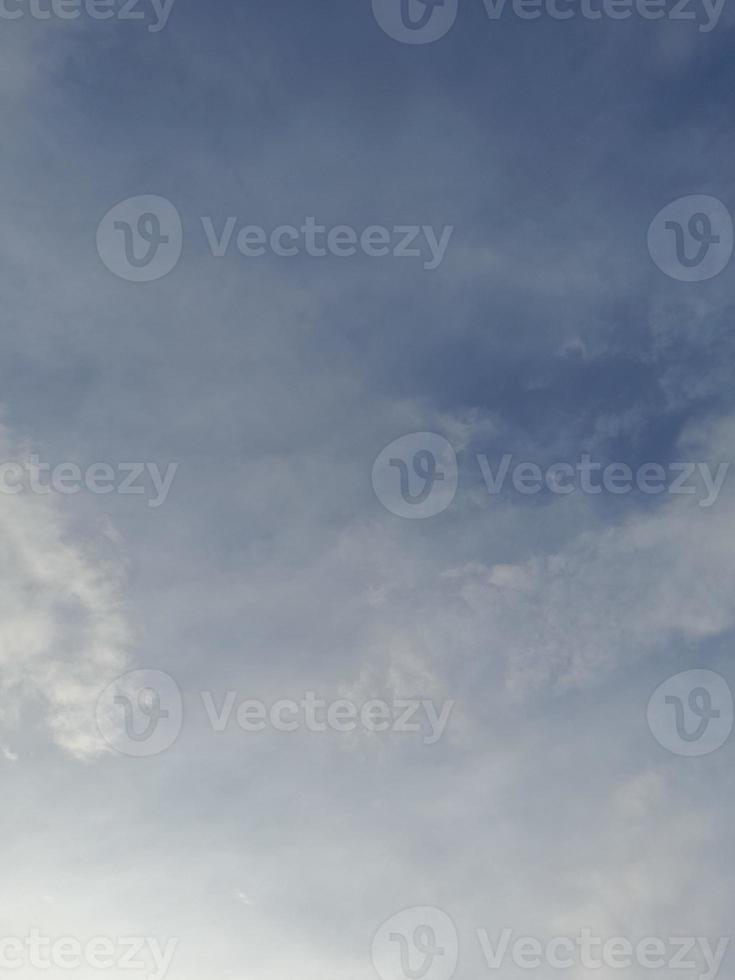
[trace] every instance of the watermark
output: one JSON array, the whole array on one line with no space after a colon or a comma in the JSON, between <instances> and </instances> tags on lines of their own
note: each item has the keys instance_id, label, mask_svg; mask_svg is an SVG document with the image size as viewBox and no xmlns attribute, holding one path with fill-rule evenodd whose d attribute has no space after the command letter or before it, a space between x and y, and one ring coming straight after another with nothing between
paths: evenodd
<instances>
[{"instance_id":1,"label":"watermark","mask_svg":"<svg viewBox=\"0 0 735 980\"><path fill-rule=\"evenodd\" d=\"M37 455L31 455L23 461L0 461L0 494L13 495L24 493L43 495L54 493L69 496L85 491L97 495L117 494L124 495L145 496L149 508L158 508L166 502L178 470L179 463L170 463L163 467L157 463L127 462L110 463L96 462L83 468L75 462L61 462L53 464L41 461Z\"/></svg>"},{"instance_id":2,"label":"watermark","mask_svg":"<svg viewBox=\"0 0 735 980\"><path fill-rule=\"evenodd\" d=\"M211 216L201 216L200 221L204 241L213 258L222 258L234 252L247 259L255 259L268 255L283 258L302 256L344 259L356 256L419 260L426 271L434 271L443 262L454 230L453 226L442 226L397 224L390 226L375 224L360 227L322 224L313 216L306 216L296 224L284 224L271 228L247 223L231 215L218 224ZM104 216L97 230L97 247L100 257L109 270L119 277L133 282L150 282L161 278L171 272L181 257L183 242L182 222L179 213L169 200L151 195L142 195L119 203Z\"/></svg>"},{"instance_id":3,"label":"watermark","mask_svg":"<svg viewBox=\"0 0 735 980\"><path fill-rule=\"evenodd\" d=\"M23 18L30 18L37 21L60 20L75 20L84 16L96 21L115 19L121 22L146 22L148 32L153 33L161 32L168 22L175 0L0 0L0 19L13 21Z\"/></svg>"},{"instance_id":4,"label":"watermark","mask_svg":"<svg viewBox=\"0 0 735 980\"><path fill-rule=\"evenodd\" d=\"M718 975L730 942L730 937L719 937L714 945L707 937L664 937L648 936L634 941L624 936L602 936L587 928L581 928L576 936L557 936L544 940L529 935L517 936L512 928L504 928L496 938L491 938L487 929L477 929L476 934L485 962L490 969L502 969L510 959L517 968L527 970L551 969L556 970L595 970L603 967L613 970L640 968L648 970L682 970L699 971L696 975L699 980L713 980Z\"/></svg>"},{"instance_id":5,"label":"watermark","mask_svg":"<svg viewBox=\"0 0 735 980\"><path fill-rule=\"evenodd\" d=\"M262 732L268 728L280 732L294 732L302 729L317 733L333 732L346 735L360 731L373 734L386 733L407 733L420 735L424 744L433 746L442 738L456 702L449 700L437 706L431 699L396 698L389 700L375 698L359 703L347 698L328 700L317 696L315 692L308 691L299 700L281 699L269 704L257 699L240 699L237 691L229 691L218 706L212 692L206 691L201 694L207 717L214 731L223 732L234 717L238 727L245 732Z\"/></svg>"},{"instance_id":6,"label":"watermark","mask_svg":"<svg viewBox=\"0 0 735 980\"><path fill-rule=\"evenodd\" d=\"M308 216L298 225L281 225L269 230L257 225L241 224L234 241L238 252L248 258L260 257L269 253L279 257L293 257L304 254L316 258L333 257L346 258L361 254L374 258L388 257L421 259L424 269L432 271L439 267L445 256L454 228L448 225L436 230L431 225L395 225L391 227L374 224L357 229L348 225L327 226L318 223L315 217ZM203 217L201 221L212 255L219 258L226 256L239 220L231 215L217 231L211 217Z\"/></svg>"},{"instance_id":7,"label":"watermark","mask_svg":"<svg viewBox=\"0 0 735 980\"><path fill-rule=\"evenodd\" d=\"M183 248L183 230L180 216L173 204L165 198L154 195L142 195L127 199L117 204L104 215L97 229L96 241L98 254L109 270L117 276L129 281L141 283L160 279L172 271L178 263Z\"/></svg>"},{"instance_id":8,"label":"watermark","mask_svg":"<svg viewBox=\"0 0 735 980\"><path fill-rule=\"evenodd\" d=\"M714 980L719 973L731 940L725 936L712 941L706 937L662 937L650 936L634 939L623 936L602 936L585 927L575 935L559 935L544 939L516 933L514 929L506 927L493 936L485 927L472 930L472 945L489 970L507 970L512 964L520 970L543 971L550 969L560 971L598 970L604 967L613 970L631 969L692 971L698 980ZM422 906L404 910L392 916L378 928L372 943L372 962L381 980L451 980L459 963L460 939L455 924L444 911L433 907Z\"/></svg>"},{"instance_id":9,"label":"watermark","mask_svg":"<svg viewBox=\"0 0 735 980\"><path fill-rule=\"evenodd\" d=\"M689 22L696 26L699 32L708 33L717 28L726 0L482 0L489 20L496 21L513 16L524 21L534 21L544 18L557 21L566 21L575 18L596 22L623 21L635 16L644 21L658 21ZM373 15L381 29L391 38L401 43L415 45L432 43L445 36L456 22L458 0L372 0Z\"/></svg>"},{"instance_id":10,"label":"watermark","mask_svg":"<svg viewBox=\"0 0 735 980\"><path fill-rule=\"evenodd\" d=\"M458 9L458 0L371 0L374 17L384 32L397 41L408 44L424 44L434 42L447 34L456 20Z\"/></svg>"},{"instance_id":11,"label":"watermark","mask_svg":"<svg viewBox=\"0 0 735 980\"><path fill-rule=\"evenodd\" d=\"M722 272L730 260L733 250L733 223L729 211L719 199L705 195L690 195L673 201L660 210L653 219L648 230L647 241L649 253L658 268L671 278L683 282L698 282L713 278Z\"/></svg>"},{"instance_id":12,"label":"watermark","mask_svg":"<svg viewBox=\"0 0 735 980\"><path fill-rule=\"evenodd\" d=\"M331 732L340 735L398 733L419 736L424 745L434 745L444 736L456 702L449 700L437 704L428 698L374 698L359 702L350 698L324 698L309 690L297 699L281 698L271 702L244 696L234 689L218 694L209 690L199 692L197 707L203 719L213 733L222 733L235 727L247 734L259 733L269 730L281 733L304 731L320 734ZM96 707L98 728L106 742L120 754L139 757L157 755L172 746L182 731L184 717L182 693L176 682L163 671L137 670L126 674L112 682L101 694Z\"/></svg>"},{"instance_id":13,"label":"watermark","mask_svg":"<svg viewBox=\"0 0 735 980\"><path fill-rule=\"evenodd\" d=\"M425 906L406 909L395 914L380 926L372 940L372 962L381 980L450 980L456 971L459 953L459 942L456 928L450 917L440 909Z\"/></svg>"},{"instance_id":14,"label":"watermark","mask_svg":"<svg viewBox=\"0 0 735 980\"><path fill-rule=\"evenodd\" d=\"M422 519L435 516L448 508L456 495L458 484L458 467L456 454L450 443L443 437L435 433L419 432L406 435L390 443L376 458L372 471L372 483L378 499L392 514L411 519Z\"/></svg>"},{"instance_id":15,"label":"watermark","mask_svg":"<svg viewBox=\"0 0 735 980\"><path fill-rule=\"evenodd\" d=\"M137 971L143 973L147 980L163 980L171 967L180 939L169 939L164 945L155 938L135 936L117 937L96 936L84 941L72 936L52 937L45 935L40 929L33 929L24 937L0 936L0 970L13 970L27 969L68 971L81 969Z\"/></svg>"},{"instance_id":16,"label":"watermark","mask_svg":"<svg viewBox=\"0 0 735 980\"><path fill-rule=\"evenodd\" d=\"M713 464L702 462L643 463L635 468L623 462L604 462L595 460L587 453L572 461L559 461L543 466L507 453L492 460L485 454L476 454L475 461L489 495L496 496L507 490L527 497L544 493L565 496L573 493L627 495L636 492L646 495L684 495L696 497L699 508L709 508L715 504L724 485L732 464L728 462ZM422 519L438 515L450 506L458 490L458 466L456 453L448 441L436 433L418 432L401 437L388 445L376 458L372 472L372 484L377 497L386 509L397 516L413 519Z\"/></svg>"},{"instance_id":17,"label":"watermark","mask_svg":"<svg viewBox=\"0 0 735 980\"><path fill-rule=\"evenodd\" d=\"M140 669L126 673L109 684L99 696L96 706L97 727L108 745L122 755L133 757L149 757L161 754L175 743L183 727L183 698L176 681L162 670Z\"/></svg>"},{"instance_id":18,"label":"watermark","mask_svg":"<svg viewBox=\"0 0 735 980\"><path fill-rule=\"evenodd\" d=\"M642 463L634 469L626 463L595 461L590 454L582 454L578 460L555 462L543 468L534 462L522 461L514 463L513 454L504 454L494 470L486 454L476 456L489 495L501 494L509 478L511 488L521 495L536 495L545 491L562 496L577 492L590 495L608 494L615 495L627 495L636 491L646 495L688 495L696 497L699 507L708 508L716 503L732 464L728 462L718 463L715 467L705 462L672 462L665 465L651 462Z\"/></svg>"},{"instance_id":19,"label":"watermark","mask_svg":"<svg viewBox=\"0 0 735 980\"><path fill-rule=\"evenodd\" d=\"M697 669L678 673L659 686L650 699L647 711L648 725L656 740L669 751L679 756L698 757L713 753L724 745L732 733L734 717L732 693L726 679L713 671Z\"/></svg>"}]
</instances>

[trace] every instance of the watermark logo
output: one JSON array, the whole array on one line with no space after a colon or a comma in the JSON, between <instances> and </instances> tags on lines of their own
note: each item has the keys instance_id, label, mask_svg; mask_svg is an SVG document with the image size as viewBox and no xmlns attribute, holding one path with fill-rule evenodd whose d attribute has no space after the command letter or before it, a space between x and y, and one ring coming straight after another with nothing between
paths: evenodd
<instances>
[{"instance_id":1,"label":"watermark logo","mask_svg":"<svg viewBox=\"0 0 735 980\"><path fill-rule=\"evenodd\" d=\"M459 949L457 932L454 924L447 914L439 909L431 907L414 907L395 914L378 929L372 944L372 958L375 969L382 980L450 980L456 971Z\"/></svg>"},{"instance_id":2,"label":"watermark logo","mask_svg":"<svg viewBox=\"0 0 735 980\"><path fill-rule=\"evenodd\" d=\"M525 22L547 19L562 21L579 18L604 24L634 18L652 22L662 20L689 22L699 33L709 33L717 27L725 5L725 0L481 0L490 23L513 17ZM371 0L376 21L386 34L399 42L409 44L423 44L435 41L446 35L453 25L457 15L457 0ZM695 225L695 234L708 235L706 226Z\"/></svg>"},{"instance_id":3,"label":"watermark logo","mask_svg":"<svg viewBox=\"0 0 735 980\"><path fill-rule=\"evenodd\" d=\"M422 519L435 516L449 507L455 497L458 485L458 468L456 455L450 443L439 434L420 432L404 436L394 441L381 452L375 461L372 472L372 482L376 495L385 508L396 516L414 519Z\"/></svg>"},{"instance_id":4,"label":"watermark logo","mask_svg":"<svg viewBox=\"0 0 735 980\"><path fill-rule=\"evenodd\" d=\"M147 29L149 33L158 33L167 25L175 0L15 0L12 5L0 1L0 19L11 21L29 17L37 21L48 21L52 19L68 21L84 17L98 21L115 19L121 22L148 22Z\"/></svg>"},{"instance_id":5,"label":"watermark logo","mask_svg":"<svg viewBox=\"0 0 735 980\"><path fill-rule=\"evenodd\" d=\"M713 278L723 271L731 257L733 249L733 226L731 216L724 204L716 198L705 195L693 195L680 198L661 209L650 224L648 231L648 250L654 262L668 277L685 282L698 282Z\"/></svg>"},{"instance_id":6,"label":"watermark logo","mask_svg":"<svg viewBox=\"0 0 735 980\"><path fill-rule=\"evenodd\" d=\"M188 718L196 712L214 734L223 734L238 729L247 735L269 732L288 734L303 732L325 735L349 736L410 735L428 746L435 746L446 735L456 701L412 697L374 698L358 701L346 697L326 698L308 690L300 697L282 697L269 701L247 696L236 690L221 692L202 690L189 703ZM107 686L97 701L97 725L105 741L122 755L144 757L161 754L173 745L184 727L183 694L172 676L158 670L144 669L126 673Z\"/></svg>"},{"instance_id":7,"label":"watermark logo","mask_svg":"<svg viewBox=\"0 0 735 980\"><path fill-rule=\"evenodd\" d=\"M291 258L304 255L315 258L349 258L353 256L407 258L420 259L425 270L432 271L438 268L444 260L455 227L450 225L436 228L432 225L370 225L359 229L350 225L329 226L318 222L314 216L307 216L298 225L280 225L269 230L259 225L239 223L237 216L231 215L218 227L212 216L201 216L201 222L212 256L220 259L232 251L232 245L245 258L258 258L269 254L281 258Z\"/></svg>"},{"instance_id":8,"label":"watermark logo","mask_svg":"<svg viewBox=\"0 0 735 980\"><path fill-rule=\"evenodd\" d=\"M180 733L183 723L183 699L177 684L168 674L157 670L142 669L129 672L111 683L101 694L97 703L97 722L100 732L107 743L121 754L134 757L145 757L157 755L171 747Z\"/></svg>"},{"instance_id":9,"label":"watermark logo","mask_svg":"<svg viewBox=\"0 0 735 980\"><path fill-rule=\"evenodd\" d=\"M647 715L649 727L653 735L662 746L676 755L692 757L707 755L719 749L727 740L732 732L734 715L732 693L726 680L719 674L706 670L692 670L677 674L666 681L655 691L649 702Z\"/></svg>"},{"instance_id":10,"label":"watermark logo","mask_svg":"<svg viewBox=\"0 0 735 980\"><path fill-rule=\"evenodd\" d=\"M424 44L434 42L448 33L455 21L458 9L458 0L372 0L372 6L375 19L384 32L397 41L408 44Z\"/></svg>"},{"instance_id":11,"label":"watermark logo","mask_svg":"<svg viewBox=\"0 0 735 980\"><path fill-rule=\"evenodd\" d=\"M173 270L181 256L183 241L182 223L178 212L168 199L153 195L142 195L124 200L113 207L103 218L98 227L96 241L99 256L108 269L119 277L132 282L148 282L160 279Z\"/></svg>"},{"instance_id":12,"label":"watermark logo","mask_svg":"<svg viewBox=\"0 0 735 980\"><path fill-rule=\"evenodd\" d=\"M374 698L359 704L348 698L330 700L318 697L314 691L307 691L301 699L281 698L269 705L260 699L250 698L238 700L238 692L229 690L218 703L212 691L201 692L202 702L213 732L225 732L233 718L243 732L262 732L269 728L276 732L290 733L302 730L315 733L333 732L338 734L363 733L374 734L390 732L420 734L424 745L435 745L445 734L455 703L452 699L436 704L432 699L395 698L390 701Z\"/></svg>"},{"instance_id":13,"label":"watermark logo","mask_svg":"<svg viewBox=\"0 0 735 980\"><path fill-rule=\"evenodd\" d=\"M29 975L31 971L51 970L57 973L83 970L86 977L94 970L136 971L148 980L164 980L172 965L179 943L179 938L169 939L165 944L153 937L131 936L96 936L86 940L76 936L50 936L38 928L32 928L26 936L0 935L0 970L16 971L21 970L23 975Z\"/></svg>"},{"instance_id":14,"label":"watermark logo","mask_svg":"<svg viewBox=\"0 0 735 980\"><path fill-rule=\"evenodd\" d=\"M488 494L492 497L511 492L526 496L545 494L564 496L576 493L619 496L628 494L686 496L694 498L698 507L706 509L716 504L728 478L732 462L670 462L665 465L648 461L634 468L626 463L595 461L589 453L582 453L579 459L540 464L505 452L500 458L476 453L475 460ZM452 503L458 488L458 469L456 453L446 439L435 434L422 432L404 436L394 441L380 453L373 466L372 479L374 490L380 501L391 513L404 518L428 518L440 513ZM474 461L466 456L468 470Z\"/></svg>"},{"instance_id":15,"label":"watermark logo","mask_svg":"<svg viewBox=\"0 0 735 980\"><path fill-rule=\"evenodd\" d=\"M283 224L270 228L245 222L233 214L221 221L209 216L201 216L200 221L206 244L213 258L222 259L236 252L247 260L269 256L288 259L306 256L319 259L378 258L410 259L420 262L425 271L435 271L444 262L454 231L453 225L408 224L355 226L320 224L314 216L306 216L297 224ZM143 195L120 202L104 216L97 230L97 250L103 262L115 275L132 282L149 282L166 276L178 263L183 247L182 221L177 209L167 199L150 195Z\"/></svg>"},{"instance_id":16,"label":"watermark logo","mask_svg":"<svg viewBox=\"0 0 735 980\"><path fill-rule=\"evenodd\" d=\"M163 467L157 463L127 462L110 463L96 462L83 469L79 464L69 461L52 464L42 461L35 453L22 461L0 461L0 495L15 495L25 493L44 495L50 494L73 495L86 491L94 494L105 495L111 493L146 496L148 507L158 508L166 502L178 470L178 463L170 463Z\"/></svg>"},{"instance_id":17,"label":"watermark logo","mask_svg":"<svg viewBox=\"0 0 735 980\"><path fill-rule=\"evenodd\" d=\"M475 947L488 971L532 971L542 976L549 976L549 970L577 976L584 972L634 970L637 977L641 971L687 971L697 980L717 980L731 941L729 935L712 938L704 936L644 937L604 936L587 927L580 928L575 935L537 936L519 933L507 926L501 929L473 928L471 936L463 932L462 947L465 951ZM460 944L454 922L442 911L435 908L420 907L408 909L393 916L379 928L373 941L373 962L381 980L450 980L457 968Z\"/></svg>"}]
</instances>

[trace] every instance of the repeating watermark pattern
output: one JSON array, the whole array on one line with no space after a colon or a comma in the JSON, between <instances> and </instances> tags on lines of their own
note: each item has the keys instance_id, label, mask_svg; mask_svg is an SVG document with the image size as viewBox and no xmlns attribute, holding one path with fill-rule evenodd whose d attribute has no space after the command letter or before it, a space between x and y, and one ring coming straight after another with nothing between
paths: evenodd
<instances>
[{"instance_id":1,"label":"repeating watermark pattern","mask_svg":"<svg viewBox=\"0 0 735 980\"><path fill-rule=\"evenodd\" d=\"M424 44L433 42L443 37L453 27L458 11L458 0L372 0L372 7L375 18L385 33L397 41L408 44Z\"/></svg>"},{"instance_id":2,"label":"repeating watermark pattern","mask_svg":"<svg viewBox=\"0 0 735 980\"><path fill-rule=\"evenodd\" d=\"M403 436L389 444L376 458L372 471L373 488L379 500L394 515L411 519L422 519L435 516L450 506L456 494L458 485L458 469L456 453L450 443L442 435L426 432L419 432Z\"/></svg>"},{"instance_id":3,"label":"repeating watermark pattern","mask_svg":"<svg viewBox=\"0 0 735 980\"><path fill-rule=\"evenodd\" d=\"M0 494L13 495L24 493L43 495L55 493L67 496L85 492L97 495L117 494L121 495L144 496L149 508L158 508L165 503L172 488L179 464L171 462L165 466L150 462L93 463L83 468L75 462L61 462L53 464L41 461L37 455L31 455L26 460L0 462Z\"/></svg>"},{"instance_id":4,"label":"repeating watermark pattern","mask_svg":"<svg viewBox=\"0 0 735 980\"><path fill-rule=\"evenodd\" d=\"M512 16L525 21L534 21L544 18L557 21L567 21L576 17L591 21L620 21L635 17L645 21L681 21L695 24L699 32L708 33L717 28L726 0L482 0L489 20L498 22L505 16ZM458 4L456 0L372 0L373 15L378 24L387 35L399 42L412 45L432 43L445 36L456 22Z\"/></svg>"},{"instance_id":5,"label":"repeating watermark pattern","mask_svg":"<svg viewBox=\"0 0 735 980\"><path fill-rule=\"evenodd\" d=\"M434 745L444 736L456 702L450 700L435 704L434 700L416 698L370 699L360 703L348 698L326 699L309 690L299 699L284 698L268 703L260 699L245 697L234 689L219 695L208 690L199 692L200 710L206 723L213 733L222 733L235 726L245 733L259 733L268 730L283 733L298 732L349 734L359 732L369 734L396 733L418 735L425 745ZM158 755L173 745L183 728L183 698L178 684L165 672L154 670L138 670L126 674L112 682L101 694L96 707L98 728L107 743L123 755L140 757Z\"/></svg>"},{"instance_id":6,"label":"repeating watermark pattern","mask_svg":"<svg viewBox=\"0 0 735 980\"><path fill-rule=\"evenodd\" d=\"M208 720L215 732L223 732L234 718L239 728L246 732L262 732L268 728L280 732L293 732L303 730L318 733L332 732L346 734L361 731L374 734L391 732L421 735L424 745L434 745L441 739L449 722L455 702L450 700L437 705L430 699L397 698L391 700L371 699L359 704L351 699L341 698L329 701L310 691L298 700L280 699L269 705L258 699L240 699L237 691L229 691L217 706L213 692L205 691L201 696Z\"/></svg>"},{"instance_id":7,"label":"repeating watermark pattern","mask_svg":"<svg viewBox=\"0 0 735 980\"><path fill-rule=\"evenodd\" d=\"M99 21L115 19L121 22L146 23L149 33L157 33L164 29L171 14L175 0L0 0L0 19L13 21L25 18L41 21L55 19L68 21L84 17Z\"/></svg>"},{"instance_id":8,"label":"repeating watermark pattern","mask_svg":"<svg viewBox=\"0 0 735 980\"><path fill-rule=\"evenodd\" d=\"M635 468L621 462L602 463L583 453L577 461L560 461L544 466L506 454L493 462L486 454L477 454L475 458L489 495L497 496L507 489L527 497L544 493L565 496L573 493L627 495L637 491L646 495L684 495L697 497L698 507L709 508L715 504L725 483L732 463L728 462L713 464L701 462L644 463ZM373 466L372 481L376 495L386 509L397 516L415 519L433 517L447 509L455 497L458 486L458 467L456 453L448 441L436 433L420 432L404 436L389 444L378 456Z\"/></svg>"},{"instance_id":9,"label":"repeating watermark pattern","mask_svg":"<svg viewBox=\"0 0 735 980\"><path fill-rule=\"evenodd\" d=\"M544 491L563 496L577 492L592 495L607 493L613 495L628 495L636 491L648 495L687 495L696 497L699 507L708 508L715 504L725 483L731 465L729 461L714 465L704 462L672 462L665 466L659 463L645 462L634 469L626 463L595 461L587 452L574 462L564 461L553 463L543 468L536 463L525 461L514 463L512 454L504 454L494 471L487 456L479 454L476 458L489 494L496 495L502 492L509 477L512 490L523 495L536 495Z\"/></svg>"},{"instance_id":10,"label":"repeating watermark pattern","mask_svg":"<svg viewBox=\"0 0 735 980\"><path fill-rule=\"evenodd\" d=\"M720 937L713 943L706 937L665 937L648 936L634 941L624 936L602 936L587 928L582 928L576 936L557 936L544 940L531 936L517 936L512 928L504 928L496 939L491 938L487 929L477 929L476 934L485 962L490 969L502 969L510 959L517 968L528 970L552 969L557 970L595 970L603 968L618 970L641 968L648 970L684 970L697 971L698 980L713 980L718 974L730 943L730 937Z\"/></svg>"},{"instance_id":11,"label":"repeating watermark pattern","mask_svg":"<svg viewBox=\"0 0 735 980\"><path fill-rule=\"evenodd\" d=\"M161 754L173 745L181 732L183 724L183 698L177 683L170 675L160 670L140 669L126 673L109 684L99 696L96 707L97 726L105 742L120 754L133 757L148 757Z\"/></svg>"},{"instance_id":12,"label":"repeating watermark pattern","mask_svg":"<svg viewBox=\"0 0 735 980\"><path fill-rule=\"evenodd\" d=\"M697 669L678 673L659 686L649 701L647 715L649 728L656 739L664 748L679 756L696 757L710 754L723 746L732 733L734 717L732 693L726 679L713 671Z\"/></svg>"},{"instance_id":13,"label":"repeating watermark pattern","mask_svg":"<svg viewBox=\"0 0 735 980\"><path fill-rule=\"evenodd\" d=\"M706 195L689 195L669 203L656 214L649 227L647 236L648 250L654 262L669 277L682 282L698 282L713 278L723 271L730 260L733 249L733 223L729 211L719 199Z\"/></svg>"},{"instance_id":14,"label":"repeating watermark pattern","mask_svg":"<svg viewBox=\"0 0 735 980\"><path fill-rule=\"evenodd\" d=\"M299 225L279 225L270 231L258 225L240 223L237 236L238 218L230 215L218 230L211 217L202 217L201 221L212 256L220 258L227 254L233 240L239 253L248 258L257 258L267 254L287 258L303 255L318 258L328 257L347 258L360 254L374 258L388 257L421 259L424 270L433 271L442 263L454 230L452 225L436 230L430 225L395 225L391 227L377 224L358 229L348 225L329 226L318 223L315 217L307 215Z\"/></svg>"},{"instance_id":15,"label":"repeating watermark pattern","mask_svg":"<svg viewBox=\"0 0 735 980\"><path fill-rule=\"evenodd\" d=\"M472 940L489 970L508 969L511 963L520 970L545 970L549 968L560 971L598 970L604 967L613 970L631 969L692 971L699 980L714 980L719 973L730 943L730 937L719 937L715 942L705 937L662 937L648 936L636 939L622 936L602 936L587 928L580 929L577 935L554 936L544 940L530 935L517 935L514 929L505 927L495 937L485 928L474 928ZM459 963L460 942L456 925L444 911L433 907L421 906L404 910L394 915L381 925L372 941L372 961L381 980L451 980Z\"/></svg>"},{"instance_id":16,"label":"repeating watermark pattern","mask_svg":"<svg viewBox=\"0 0 735 980\"><path fill-rule=\"evenodd\" d=\"M450 917L440 909L424 906L406 909L394 915L381 925L374 936L372 944L372 961L381 980L450 980L456 971L459 953L459 945L456 927Z\"/></svg>"},{"instance_id":17,"label":"repeating watermark pattern","mask_svg":"<svg viewBox=\"0 0 735 980\"><path fill-rule=\"evenodd\" d=\"M349 258L359 254L371 258L418 259L426 271L433 271L443 263L454 229L452 225L436 229L430 225L371 225L359 228L348 225L328 225L319 223L314 216L305 216L298 225L284 224L271 229L242 222L235 216L229 216L218 225L211 216L202 216L200 222L206 244L213 258L222 258L235 251L245 258L258 258L269 254L279 258L291 258L302 255L318 258ZM182 254L183 234L181 217L172 203L166 199L152 195L143 195L120 202L103 217L97 232L97 250L105 266L118 277L135 282L149 282L160 279L174 269Z\"/></svg>"},{"instance_id":18,"label":"repeating watermark pattern","mask_svg":"<svg viewBox=\"0 0 735 980\"><path fill-rule=\"evenodd\" d=\"M165 198L154 195L141 195L119 202L105 214L98 227L96 239L98 255L109 270L119 277L132 282L149 282L160 279L172 271L178 263L183 248L183 230L180 216L173 204Z\"/></svg>"},{"instance_id":19,"label":"repeating watermark pattern","mask_svg":"<svg viewBox=\"0 0 735 980\"><path fill-rule=\"evenodd\" d=\"M164 945L156 938L135 936L116 937L98 936L83 940L73 936L49 937L36 927L24 937L0 936L0 970L50 970L67 971L83 969L135 971L143 974L147 980L163 980L171 967L180 939L169 939Z\"/></svg>"}]
</instances>

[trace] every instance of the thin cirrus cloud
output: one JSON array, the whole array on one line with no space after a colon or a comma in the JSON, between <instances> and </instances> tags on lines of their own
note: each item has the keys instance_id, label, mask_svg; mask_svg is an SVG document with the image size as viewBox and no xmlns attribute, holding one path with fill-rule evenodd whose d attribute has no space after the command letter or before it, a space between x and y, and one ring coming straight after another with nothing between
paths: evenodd
<instances>
[{"instance_id":1,"label":"thin cirrus cloud","mask_svg":"<svg viewBox=\"0 0 735 980\"><path fill-rule=\"evenodd\" d=\"M0 495L0 753L10 801L2 816L7 852L0 911L16 934L35 924L56 935L134 932L182 939L170 978L374 978L369 945L379 924L401 908L432 903L452 914L465 943L457 980L489 975L467 940L475 929L576 933L583 926L609 932L724 934L735 908L722 876L732 810L731 745L705 760L679 759L662 750L646 727L647 698L668 675L698 665L728 673L732 657L733 495L728 483L710 509L691 497L488 496L473 456L575 461L585 452L620 461L727 460L733 451L732 269L705 285L669 281L646 255L647 223L671 199L694 192L729 197L731 69L720 57L724 28L696 39L685 24L488 22L481 3L464 3L447 38L410 51L380 32L367 3L177 3L159 35L116 23L4 23L0 43L7 58L0 112L11 139L0 164L6 213L0 238L5 276L0 382L7 426L0 434L2 460L23 458L39 444L50 459L178 461L178 478L164 506L151 512L134 497ZM445 737L434 747L394 738L210 730L198 695L231 691L270 701L316 689L323 698L421 696L457 702ZM200 219L298 225L309 214L326 223L455 225L445 262L432 274L402 261L215 257L207 252ZM185 726L174 746L151 760L122 758L99 736L95 698L114 676L143 665L171 673L185 694ZM115 203L138 193L168 196L183 217L182 261L164 280L140 286L114 278L95 253L96 224ZM376 456L395 439L420 430L443 433L460 455L460 487L449 510L428 521L400 521L376 500L369 475Z\"/></svg>"}]
</instances>

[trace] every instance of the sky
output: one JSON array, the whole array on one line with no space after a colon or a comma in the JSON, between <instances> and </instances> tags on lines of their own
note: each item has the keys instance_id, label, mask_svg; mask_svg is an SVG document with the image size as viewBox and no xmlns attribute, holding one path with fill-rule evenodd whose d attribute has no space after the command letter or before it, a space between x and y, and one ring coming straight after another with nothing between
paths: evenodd
<instances>
[{"instance_id":1,"label":"sky","mask_svg":"<svg viewBox=\"0 0 735 980\"><path fill-rule=\"evenodd\" d=\"M707 951L730 937L735 899L725 868L732 863L735 516L735 372L731 56L735 15L726 4L612 0L449 0L435 8L421 0L138 1L4 0L0 10L1 203L0 460L0 770L3 784L0 973L22 977L137 977L158 980L550 980L728 976L735 949L708 966ZM660 965L582 962L580 932L632 945L652 936L666 948ZM504 929L541 944L572 938L569 965L496 956ZM692 937L688 966L671 964L674 937ZM73 967L49 947L62 939L84 950ZM303 706L309 696L334 710L325 723ZM108 960L88 950L99 939L111 943Z\"/></svg>"}]
</instances>

